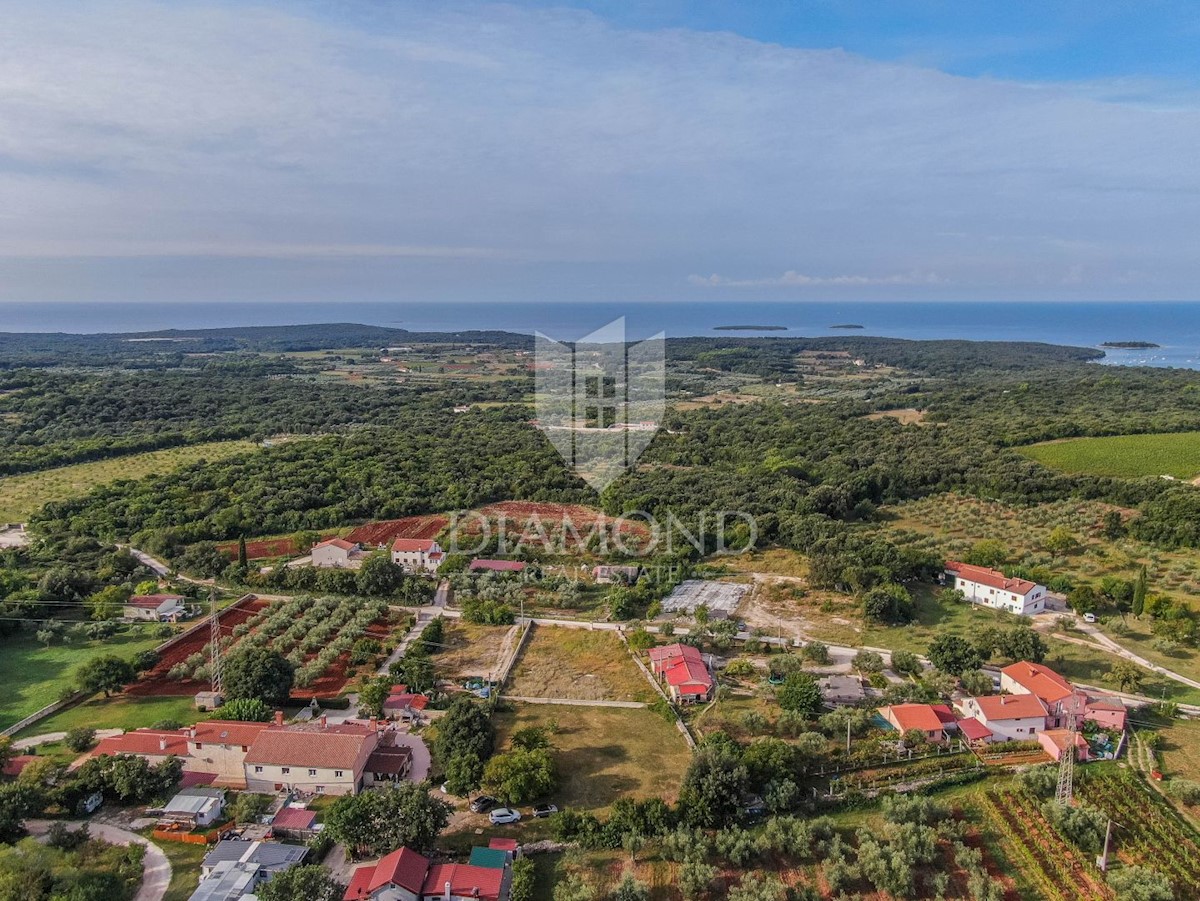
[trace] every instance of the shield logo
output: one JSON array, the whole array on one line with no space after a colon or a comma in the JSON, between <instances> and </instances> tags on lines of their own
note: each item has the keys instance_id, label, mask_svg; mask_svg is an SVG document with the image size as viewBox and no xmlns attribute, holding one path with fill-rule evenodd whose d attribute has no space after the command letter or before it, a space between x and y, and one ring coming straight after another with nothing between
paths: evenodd
<instances>
[{"instance_id":1,"label":"shield logo","mask_svg":"<svg viewBox=\"0 0 1200 901\"><path fill-rule=\"evenodd\" d=\"M574 471L599 493L634 464L660 427L665 407L665 336L662 332L644 341L629 345L625 336L625 321L622 317L570 344L557 341L541 333L535 335L536 408L538 425Z\"/></svg>"}]
</instances>

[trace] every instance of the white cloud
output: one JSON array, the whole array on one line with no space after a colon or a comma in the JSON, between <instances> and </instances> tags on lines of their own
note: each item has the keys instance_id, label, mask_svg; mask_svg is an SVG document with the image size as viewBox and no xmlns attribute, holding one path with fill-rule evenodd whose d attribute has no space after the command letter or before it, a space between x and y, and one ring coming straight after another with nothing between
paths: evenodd
<instances>
[{"instance_id":1,"label":"white cloud","mask_svg":"<svg viewBox=\"0 0 1200 901\"><path fill-rule=\"evenodd\" d=\"M772 278L701 277L715 292L750 287L831 287L842 297L1014 297L1099 291L1128 296L1189 296L1200 279L1199 109L1180 94L1169 109L1122 99L1126 94L955 77L918 65L877 62L838 51L797 50L712 32L622 30L579 11L448 4L342 4L306 14L296 6L112 0L97 5L8 4L0 45L0 300L124 296L235 298L347 296L345 260L354 260L353 296L421 299L668 299L689 294L689 272L789 273ZM211 262L197 288L196 265L171 268L169 257ZM68 275L49 270L56 256L77 261ZM1141 283L1120 275L1153 272Z\"/></svg>"}]
</instances>

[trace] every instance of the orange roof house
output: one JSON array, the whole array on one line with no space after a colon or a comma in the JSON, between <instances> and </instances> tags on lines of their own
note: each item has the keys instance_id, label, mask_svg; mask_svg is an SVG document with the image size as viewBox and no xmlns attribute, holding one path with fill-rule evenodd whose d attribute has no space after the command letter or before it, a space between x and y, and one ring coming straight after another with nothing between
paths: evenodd
<instances>
[{"instance_id":1,"label":"orange roof house","mask_svg":"<svg viewBox=\"0 0 1200 901\"><path fill-rule=\"evenodd\" d=\"M1050 668L1043 665L1021 661L1001 669L1001 689L1014 694L1032 694L1048 704L1060 701L1072 695L1075 689L1070 682Z\"/></svg>"},{"instance_id":2,"label":"orange roof house","mask_svg":"<svg viewBox=\"0 0 1200 901\"><path fill-rule=\"evenodd\" d=\"M878 708L878 713L888 724L902 734L914 730L923 733L928 740L937 742L944 740L946 724L932 705L927 704L907 703Z\"/></svg>"}]
</instances>

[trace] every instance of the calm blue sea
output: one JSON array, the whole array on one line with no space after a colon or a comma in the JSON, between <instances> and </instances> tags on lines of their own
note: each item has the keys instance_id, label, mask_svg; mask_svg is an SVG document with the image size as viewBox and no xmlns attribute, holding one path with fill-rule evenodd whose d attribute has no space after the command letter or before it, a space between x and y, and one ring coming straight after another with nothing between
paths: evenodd
<instances>
[{"instance_id":1,"label":"calm blue sea","mask_svg":"<svg viewBox=\"0 0 1200 901\"><path fill-rule=\"evenodd\" d=\"M1128 303L836 302L572 303L427 303L249 303L8 303L0 303L0 332L118 332L234 326L352 322L426 331L459 331L467 329L497 329L528 333L539 331L559 340L575 340L623 315L629 337L637 340L661 331L672 337L711 335L869 335L919 339L1025 340L1094 347L1105 341L1146 341L1163 345L1155 350L1108 350L1107 363L1200 368L1200 303ZM787 332L714 332L717 325L786 325ZM838 324L861 324L862 330L842 331L829 328Z\"/></svg>"}]
</instances>

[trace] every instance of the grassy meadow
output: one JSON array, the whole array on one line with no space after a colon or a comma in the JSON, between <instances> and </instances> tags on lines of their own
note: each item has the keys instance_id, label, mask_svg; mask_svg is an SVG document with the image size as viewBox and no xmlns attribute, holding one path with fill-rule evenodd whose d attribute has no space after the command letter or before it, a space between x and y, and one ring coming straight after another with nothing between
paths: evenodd
<instances>
[{"instance_id":1,"label":"grassy meadow","mask_svg":"<svg viewBox=\"0 0 1200 901\"><path fill-rule=\"evenodd\" d=\"M655 691L631 659L623 642L612 632L552 627L535 627L535 631L525 647L506 688L506 694L524 697L595 700L653 702L657 697Z\"/></svg>"},{"instance_id":2,"label":"grassy meadow","mask_svg":"<svg viewBox=\"0 0 1200 901\"><path fill-rule=\"evenodd\" d=\"M1080 473L1113 477L1172 476L1179 479L1191 480L1200 475L1200 432L1134 435L1094 438L1077 438L1037 444L1020 449L1022 453L1049 467L1070 473Z\"/></svg>"},{"instance_id":3,"label":"grassy meadow","mask_svg":"<svg viewBox=\"0 0 1200 901\"><path fill-rule=\"evenodd\" d=\"M151 475L165 473L200 460L216 460L252 450L258 445L249 441L219 441L143 453L0 478L0 522L23 522L48 502L65 500L79 496L98 486L121 479L136 479Z\"/></svg>"}]
</instances>

